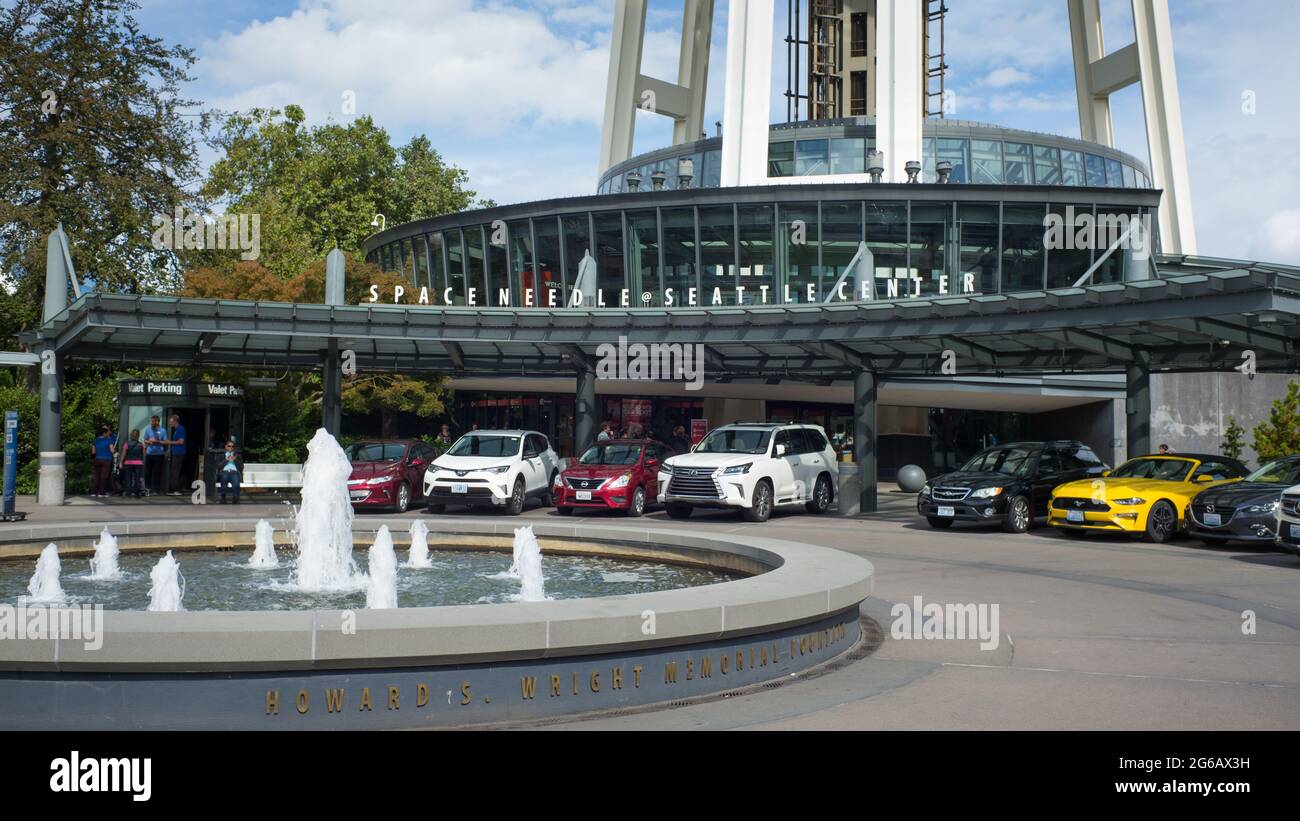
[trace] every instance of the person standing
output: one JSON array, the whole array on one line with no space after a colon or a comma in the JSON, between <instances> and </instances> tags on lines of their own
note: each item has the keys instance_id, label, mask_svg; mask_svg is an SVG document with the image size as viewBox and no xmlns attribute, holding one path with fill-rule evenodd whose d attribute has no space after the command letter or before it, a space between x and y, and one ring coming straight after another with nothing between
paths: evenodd
<instances>
[{"instance_id":1,"label":"person standing","mask_svg":"<svg viewBox=\"0 0 1300 821\"><path fill-rule=\"evenodd\" d=\"M673 434L668 444L675 454L682 454L690 451L690 443L686 435L685 427L681 425L677 425L673 430Z\"/></svg>"},{"instance_id":2,"label":"person standing","mask_svg":"<svg viewBox=\"0 0 1300 821\"><path fill-rule=\"evenodd\" d=\"M143 473L146 457L144 445L140 442L140 431L132 430L129 435L129 440L121 451L121 466L125 476L123 491L123 496L130 496L141 497L143 493Z\"/></svg>"},{"instance_id":3,"label":"person standing","mask_svg":"<svg viewBox=\"0 0 1300 821\"><path fill-rule=\"evenodd\" d=\"M612 425L609 421L605 421L602 425L601 429L597 437L597 442L604 442L609 441L614 438L612 431Z\"/></svg>"},{"instance_id":4,"label":"person standing","mask_svg":"<svg viewBox=\"0 0 1300 821\"><path fill-rule=\"evenodd\" d=\"M106 497L110 495L112 489L111 484L113 465L116 454L115 440L108 426L104 425L100 428L98 436L94 440L92 446L94 465L92 492L92 497Z\"/></svg>"},{"instance_id":5,"label":"person standing","mask_svg":"<svg viewBox=\"0 0 1300 821\"><path fill-rule=\"evenodd\" d=\"M446 445L452 444L452 439L448 423L441 424L441 427L437 439L441 444Z\"/></svg>"},{"instance_id":6,"label":"person standing","mask_svg":"<svg viewBox=\"0 0 1300 821\"><path fill-rule=\"evenodd\" d=\"M220 498L218 503L225 504L228 484L233 490L233 504L239 504L240 488L240 482L243 466L242 456L235 448L234 441L227 441L224 447L224 452L222 460L218 466Z\"/></svg>"},{"instance_id":7,"label":"person standing","mask_svg":"<svg viewBox=\"0 0 1300 821\"><path fill-rule=\"evenodd\" d=\"M188 485L188 476L185 470L186 444L187 432L178 415L172 414L169 419L170 428L166 440L170 449L169 496L180 496Z\"/></svg>"},{"instance_id":8,"label":"person standing","mask_svg":"<svg viewBox=\"0 0 1300 821\"><path fill-rule=\"evenodd\" d=\"M160 418L152 415L150 424L143 433L143 443L145 450L145 485L146 495L153 495L161 492L163 466L165 461L167 432L160 424Z\"/></svg>"}]
</instances>

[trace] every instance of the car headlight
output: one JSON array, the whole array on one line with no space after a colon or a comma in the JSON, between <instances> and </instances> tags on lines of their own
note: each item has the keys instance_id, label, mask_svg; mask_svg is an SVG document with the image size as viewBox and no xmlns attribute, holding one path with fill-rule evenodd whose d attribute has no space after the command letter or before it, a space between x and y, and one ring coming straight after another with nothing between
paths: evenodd
<instances>
[{"instance_id":1,"label":"car headlight","mask_svg":"<svg viewBox=\"0 0 1300 821\"><path fill-rule=\"evenodd\" d=\"M608 486L608 489L618 489L627 487L631 479L631 473L626 473L614 479Z\"/></svg>"},{"instance_id":2,"label":"car headlight","mask_svg":"<svg viewBox=\"0 0 1300 821\"><path fill-rule=\"evenodd\" d=\"M365 484L370 485L378 485L387 483L396 479L398 477L394 474L390 475L373 477L367 480Z\"/></svg>"},{"instance_id":3,"label":"car headlight","mask_svg":"<svg viewBox=\"0 0 1300 821\"><path fill-rule=\"evenodd\" d=\"M483 472L494 474L503 474L509 471L511 467L510 465L503 465L494 467L486 468Z\"/></svg>"},{"instance_id":4,"label":"car headlight","mask_svg":"<svg viewBox=\"0 0 1300 821\"><path fill-rule=\"evenodd\" d=\"M1139 497L1130 497L1128 498L1117 499L1113 500L1114 504L1128 506L1132 506L1144 504L1146 500Z\"/></svg>"},{"instance_id":5,"label":"car headlight","mask_svg":"<svg viewBox=\"0 0 1300 821\"><path fill-rule=\"evenodd\" d=\"M920 491L920 496L927 496L927 497L931 495L931 487L927 482Z\"/></svg>"},{"instance_id":6,"label":"car headlight","mask_svg":"<svg viewBox=\"0 0 1300 821\"><path fill-rule=\"evenodd\" d=\"M557 473L554 478L553 483L553 487L563 487L563 480L560 474Z\"/></svg>"},{"instance_id":7,"label":"car headlight","mask_svg":"<svg viewBox=\"0 0 1300 821\"><path fill-rule=\"evenodd\" d=\"M988 487L974 490L971 494L971 498L992 498L1002 493L1003 489L1002 487Z\"/></svg>"},{"instance_id":8,"label":"car headlight","mask_svg":"<svg viewBox=\"0 0 1300 821\"><path fill-rule=\"evenodd\" d=\"M660 464L659 469L660 472L671 475L673 472L673 466L666 462Z\"/></svg>"},{"instance_id":9,"label":"car headlight","mask_svg":"<svg viewBox=\"0 0 1300 821\"><path fill-rule=\"evenodd\" d=\"M752 462L739 465L732 466L725 468L722 472L723 475L736 475L748 473L753 464Z\"/></svg>"},{"instance_id":10,"label":"car headlight","mask_svg":"<svg viewBox=\"0 0 1300 821\"><path fill-rule=\"evenodd\" d=\"M1275 500L1269 504L1251 505L1246 509L1248 513L1255 514L1271 514L1275 512L1279 506L1279 501Z\"/></svg>"}]
</instances>

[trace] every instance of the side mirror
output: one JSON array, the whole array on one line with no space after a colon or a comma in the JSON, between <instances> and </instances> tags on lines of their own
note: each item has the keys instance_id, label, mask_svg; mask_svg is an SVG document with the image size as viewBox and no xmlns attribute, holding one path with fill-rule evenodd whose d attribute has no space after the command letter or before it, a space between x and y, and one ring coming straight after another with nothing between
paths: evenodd
<instances>
[{"instance_id":1,"label":"side mirror","mask_svg":"<svg viewBox=\"0 0 1300 821\"><path fill-rule=\"evenodd\" d=\"M1100 475L1103 477L1107 477L1111 475L1111 470L1107 469L1102 471Z\"/></svg>"},{"instance_id":2,"label":"side mirror","mask_svg":"<svg viewBox=\"0 0 1300 821\"><path fill-rule=\"evenodd\" d=\"M1203 483L1208 482L1215 481L1215 477L1208 474L1204 474L1196 477L1195 481L1198 483Z\"/></svg>"},{"instance_id":3,"label":"side mirror","mask_svg":"<svg viewBox=\"0 0 1300 821\"><path fill-rule=\"evenodd\" d=\"M784 456L786 452L786 446L783 444L777 444L775 448L775 456Z\"/></svg>"}]
</instances>

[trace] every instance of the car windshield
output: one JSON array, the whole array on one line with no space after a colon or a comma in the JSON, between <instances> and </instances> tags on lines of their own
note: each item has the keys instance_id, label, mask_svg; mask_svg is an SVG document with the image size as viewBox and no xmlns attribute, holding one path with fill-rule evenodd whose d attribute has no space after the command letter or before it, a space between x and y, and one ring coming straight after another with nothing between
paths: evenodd
<instances>
[{"instance_id":1,"label":"car windshield","mask_svg":"<svg viewBox=\"0 0 1300 821\"><path fill-rule=\"evenodd\" d=\"M603 444L592 446L579 459L579 464L590 465L631 465L636 464L641 454L642 446L627 444Z\"/></svg>"},{"instance_id":2,"label":"car windshield","mask_svg":"<svg viewBox=\"0 0 1300 821\"><path fill-rule=\"evenodd\" d=\"M492 457L513 456L519 453L520 445L520 436L467 434L458 439L455 443L446 453L451 456L473 456Z\"/></svg>"},{"instance_id":3,"label":"car windshield","mask_svg":"<svg viewBox=\"0 0 1300 821\"><path fill-rule=\"evenodd\" d=\"M1275 484L1290 486L1300 483L1300 458L1288 458L1276 460L1266 464L1246 477L1245 481L1252 482Z\"/></svg>"},{"instance_id":4,"label":"car windshield","mask_svg":"<svg viewBox=\"0 0 1300 821\"><path fill-rule=\"evenodd\" d=\"M1138 458L1125 463L1112 472L1110 477L1127 478L1150 479L1166 481L1185 481L1196 463L1185 459L1151 458Z\"/></svg>"},{"instance_id":5,"label":"car windshield","mask_svg":"<svg viewBox=\"0 0 1300 821\"><path fill-rule=\"evenodd\" d=\"M734 453L757 454L766 453L771 435L771 430L761 429L730 428L715 430L705 437L695 451L701 453Z\"/></svg>"},{"instance_id":6,"label":"car windshield","mask_svg":"<svg viewBox=\"0 0 1300 821\"><path fill-rule=\"evenodd\" d=\"M400 460L405 452L405 446L401 444L383 443L371 443L355 443L348 449L348 457L351 462L394 462Z\"/></svg>"},{"instance_id":7,"label":"car windshield","mask_svg":"<svg viewBox=\"0 0 1300 821\"><path fill-rule=\"evenodd\" d=\"M985 472L1000 473L1012 476L1027 476L1038 450L1023 447L993 448L979 453L962 466L961 471L972 473Z\"/></svg>"}]
</instances>

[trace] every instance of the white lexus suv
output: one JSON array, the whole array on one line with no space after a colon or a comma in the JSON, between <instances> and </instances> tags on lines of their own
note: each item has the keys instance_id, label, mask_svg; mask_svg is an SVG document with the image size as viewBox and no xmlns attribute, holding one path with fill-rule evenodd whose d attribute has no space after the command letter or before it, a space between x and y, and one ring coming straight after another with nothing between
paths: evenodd
<instances>
[{"instance_id":1,"label":"white lexus suv","mask_svg":"<svg viewBox=\"0 0 1300 821\"><path fill-rule=\"evenodd\" d=\"M476 430L463 435L426 469L423 486L430 513L442 513L448 504L503 507L512 515L518 515L531 497L540 497L544 506L551 504L550 488L559 470L559 459L544 435L535 431L513 430Z\"/></svg>"},{"instance_id":2,"label":"white lexus suv","mask_svg":"<svg viewBox=\"0 0 1300 821\"><path fill-rule=\"evenodd\" d=\"M809 512L820 513L828 510L834 498L838 470L834 451L821 426L793 423L739 422L715 428L689 453L677 455L661 463L659 475L659 498L671 518L687 518L695 507L740 508L748 521L765 522L777 506L804 505Z\"/></svg>"},{"instance_id":3,"label":"white lexus suv","mask_svg":"<svg viewBox=\"0 0 1300 821\"><path fill-rule=\"evenodd\" d=\"M1289 488L1283 492L1276 511L1277 523L1275 541L1278 548L1300 556L1300 484Z\"/></svg>"}]
</instances>

